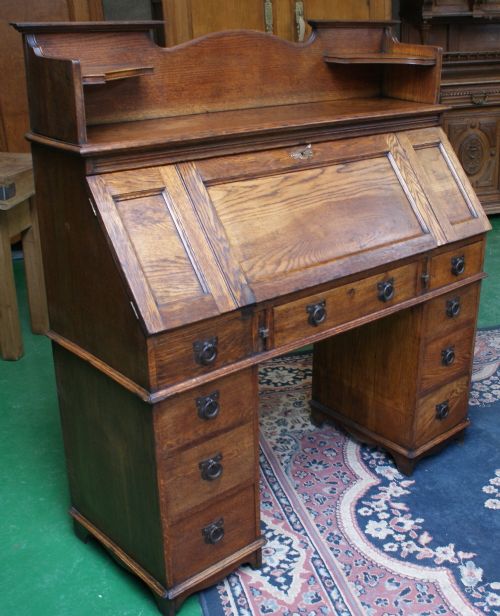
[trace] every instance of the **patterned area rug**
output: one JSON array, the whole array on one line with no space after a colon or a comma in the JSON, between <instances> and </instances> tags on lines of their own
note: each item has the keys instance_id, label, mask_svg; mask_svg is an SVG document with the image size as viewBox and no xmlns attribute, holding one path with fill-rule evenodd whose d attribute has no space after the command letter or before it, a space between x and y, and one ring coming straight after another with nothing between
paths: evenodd
<instances>
[{"instance_id":1,"label":"patterned area rug","mask_svg":"<svg viewBox=\"0 0 500 616\"><path fill-rule=\"evenodd\" d=\"M331 426L313 427L308 416L311 374L311 354L298 355L275 359L263 365L260 372L261 394L261 505L262 529L267 539L262 570L256 572L245 566L200 596L205 616L245 616L255 614L294 616L354 615L384 616L500 614L500 329L478 331L470 406L471 425L463 442L454 442L439 454L420 461L410 479L398 473L390 457L378 448L361 446Z\"/></svg>"}]
</instances>

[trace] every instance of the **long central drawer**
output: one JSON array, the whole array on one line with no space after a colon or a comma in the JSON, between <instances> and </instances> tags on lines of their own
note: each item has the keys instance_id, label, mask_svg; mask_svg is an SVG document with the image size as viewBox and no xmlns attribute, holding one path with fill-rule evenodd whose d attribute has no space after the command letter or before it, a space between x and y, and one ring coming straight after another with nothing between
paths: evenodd
<instances>
[{"instance_id":1,"label":"long central drawer","mask_svg":"<svg viewBox=\"0 0 500 616\"><path fill-rule=\"evenodd\" d=\"M342 324L367 315L381 311L388 307L412 298L417 294L417 283L420 266L419 262L413 262L401 267L393 269L325 291L274 308L274 325L275 345L279 346L296 340L300 340L314 333L328 330Z\"/></svg>"}]
</instances>

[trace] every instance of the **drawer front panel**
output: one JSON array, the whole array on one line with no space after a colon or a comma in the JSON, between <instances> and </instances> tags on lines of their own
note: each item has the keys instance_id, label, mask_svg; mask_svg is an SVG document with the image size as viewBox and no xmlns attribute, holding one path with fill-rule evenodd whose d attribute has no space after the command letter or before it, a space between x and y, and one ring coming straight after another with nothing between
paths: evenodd
<instances>
[{"instance_id":1,"label":"drawer front panel","mask_svg":"<svg viewBox=\"0 0 500 616\"><path fill-rule=\"evenodd\" d=\"M426 396L421 398L417 408L416 427L416 447L421 446L433 438L447 431L465 419L467 415L469 376L464 376L442 387Z\"/></svg>"},{"instance_id":2,"label":"drawer front panel","mask_svg":"<svg viewBox=\"0 0 500 616\"><path fill-rule=\"evenodd\" d=\"M253 423L250 423L203 442L199 445L179 452L169 457L163 455L159 461L159 474L161 498L164 502L164 508L170 519L177 519L186 512L240 485L254 482L257 462L256 456Z\"/></svg>"},{"instance_id":3,"label":"drawer front panel","mask_svg":"<svg viewBox=\"0 0 500 616\"><path fill-rule=\"evenodd\" d=\"M384 309L390 306L414 297L417 292L417 280L420 264L416 262L357 281L302 299L276 307L274 313L275 346L279 346L295 340L299 340L323 330L327 330L346 322Z\"/></svg>"},{"instance_id":4,"label":"drawer front panel","mask_svg":"<svg viewBox=\"0 0 500 616\"><path fill-rule=\"evenodd\" d=\"M166 454L177 448L185 446L194 441L209 438L212 434L227 430L235 426L249 422L256 417L258 410L258 396L257 369L254 367L209 383L161 402L155 408L155 431L158 452Z\"/></svg>"},{"instance_id":5,"label":"drawer front panel","mask_svg":"<svg viewBox=\"0 0 500 616\"><path fill-rule=\"evenodd\" d=\"M198 323L188 327L178 329L152 339L157 385L158 389L183 380L201 375L249 356L254 352L253 313L241 311L232 314L226 317Z\"/></svg>"},{"instance_id":6,"label":"drawer front panel","mask_svg":"<svg viewBox=\"0 0 500 616\"><path fill-rule=\"evenodd\" d=\"M464 279L471 275L481 272L483 264L483 242L476 243L462 246L436 256L431 259L430 279L430 283L429 287L432 289Z\"/></svg>"},{"instance_id":7,"label":"drawer front panel","mask_svg":"<svg viewBox=\"0 0 500 616\"><path fill-rule=\"evenodd\" d=\"M172 568L170 575L172 584L180 583L256 540L260 535L258 530L259 526L256 511L257 506L254 487L250 487L226 499L222 499L197 514L187 517L169 529L166 542L170 547L170 554L167 554L167 562L171 562ZM215 528L210 535L210 527L214 524L223 527L223 537L215 543L209 543L210 538L217 539L221 533Z\"/></svg>"},{"instance_id":8,"label":"drawer front panel","mask_svg":"<svg viewBox=\"0 0 500 616\"><path fill-rule=\"evenodd\" d=\"M424 326L423 330L429 338L439 335L440 336L466 324L475 322L477 313L480 285L477 283L438 297L430 301L425 305Z\"/></svg>"},{"instance_id":9,"label":"drawer front panel","mask_svg":"<svg viewBox=\"0 0 500 616\"><path fill-rule=\"evenodd\" d=\"M426 344L423 355L420 382L420 390L424 391L438 386L452 378L469 371L473 348L474 327L467 327L430 341Z\"/></svg>"}]
</instances>

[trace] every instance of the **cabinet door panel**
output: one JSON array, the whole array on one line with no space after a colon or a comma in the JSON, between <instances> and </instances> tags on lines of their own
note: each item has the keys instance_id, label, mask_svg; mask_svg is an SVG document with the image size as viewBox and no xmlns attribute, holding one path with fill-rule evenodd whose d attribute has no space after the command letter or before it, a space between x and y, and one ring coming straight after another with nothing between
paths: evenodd
<instances>
[{"instance_id":1,"label":"cabinet door panel","mask_svg":"<svg viewBox=\"0 0 500 616\"><path fill-rule=\"evenodd\" d=\"M499 169L498 156L499 152L500 124L500 111L485 110L481 111L453 112L445 115L444 126L453 147L460 161L480 199L495 196L496 200L500 202Z\"/></svg>"}]
</instances>

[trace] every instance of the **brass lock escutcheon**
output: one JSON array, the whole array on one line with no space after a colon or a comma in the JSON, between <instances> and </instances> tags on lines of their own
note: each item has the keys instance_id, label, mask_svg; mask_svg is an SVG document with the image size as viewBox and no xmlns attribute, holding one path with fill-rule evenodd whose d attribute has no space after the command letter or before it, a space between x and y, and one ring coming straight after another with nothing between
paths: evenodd
<instances>
[{"instance_id":1,"label":"brass lock escutcheon","mask_svg":"<svg viewBox=\"0 0 500 616\"><path fill-rule=\"evenodd\" d=\"M395 292L394 282L394 278L392 278L382 281L377 284L378 294L378 300L385 302L392 300L394 296Z\"/></svg>"},{"instance_id":2,"label":"brass lock escutcheon","mask_svg":"<svg viewBox=\"0 0 500 616\"><path fill-rule=\"evenodd\" d=\"M464 254L459 256L456 256L451 259L451 273L456 276L462 275L465 271L465 258Z\"/></svg>"},{"instance_id":3,"label":"brass lock escutcheon","mask_svg":"<svg viewBox=\"0 0 500 616\"><path fill-rule=\"evenodd\" d=\"M213 481L221 477L223 470L223 466L221 462L222 458L222 453L218 453L211 458L201 461L199 464L199 468L201 472L201 476L203 480L208 481Z\"/></svg>"},{"instance_id":4,"label":"brass lock escutcheon","mask_svg":"<svg viewBox=\"0 0 500 616\"><path fill-rule=\"evenodd\" d=\"M223 539L224 535L224 518L219 518L219 519L203 528L201 531L205 541L208 544L217 544Z\"/></svg>"},{"instance_id":5,"label":"brass lock escutcheon","mask_svg":"<svg viewBox=\"0 0 500 616\"><path fill-rule=\"evenodd\" d=\"M448 399L436 405L436 419L440 420L440 421L445 419L449 414L450 410L449 403Z\"/></svg>"},{"instance_id":6,"label":"brass lock escutcheon","mask_svg":"<svg viewBox=\"0 0 500 616\"><path fill-rule=\"evenodd\" d=\"M314 154L311 143L295 150L290 153L290 157L296 160L308 160L313 158Z\"/></svg>"},{"instance_id":7,"label":"brass lock escutcheon","mask_svg":"<svg viewBox=\"0 0 500 616\"><path fill-rule=\"evenodd\" d=\"M457 317L460 313L461 308L459 296L451 299L447 300L446 305L446 314L449 318L453 318Z\"/></svg>"},{"instance_id":8,"label":"brass lock escutcheon","mask_svg":"<svg viewBox=\"0 0 500 616\"><path fill-rule=\"evenodd\" d=\"M213 337L208 339L200 341L195 341L193 344L193 348L195 360L198 364L206 366L212 364L216 360L218 351L218 337Z\"/></svg>"},{"instance_id":9,"label":"brass lock escutcheon","mask_svg":"<svg viewBox=\"0 0 500 616\"><path fill-rule=\"evenodd\" d=\"M311 304L306 307L306 311L308 314L308 323L312 326L317 326L324 322L327 316L326 306L326 302L327 301L323 300L314 304Z\"/></svg>"},{"instance_id":10,"label":"brass lock escutcheon","mask_svg":"<svg viewBox=\"0 0 500 616\"><path fill-rule=\"evenodd\" d=\"M219 413L219 391L217 390L208 395L196 398L196 405L198 412L198 416L202 419L207 420L211 420L216 418Z\"/></svg>"}]
</instances>

